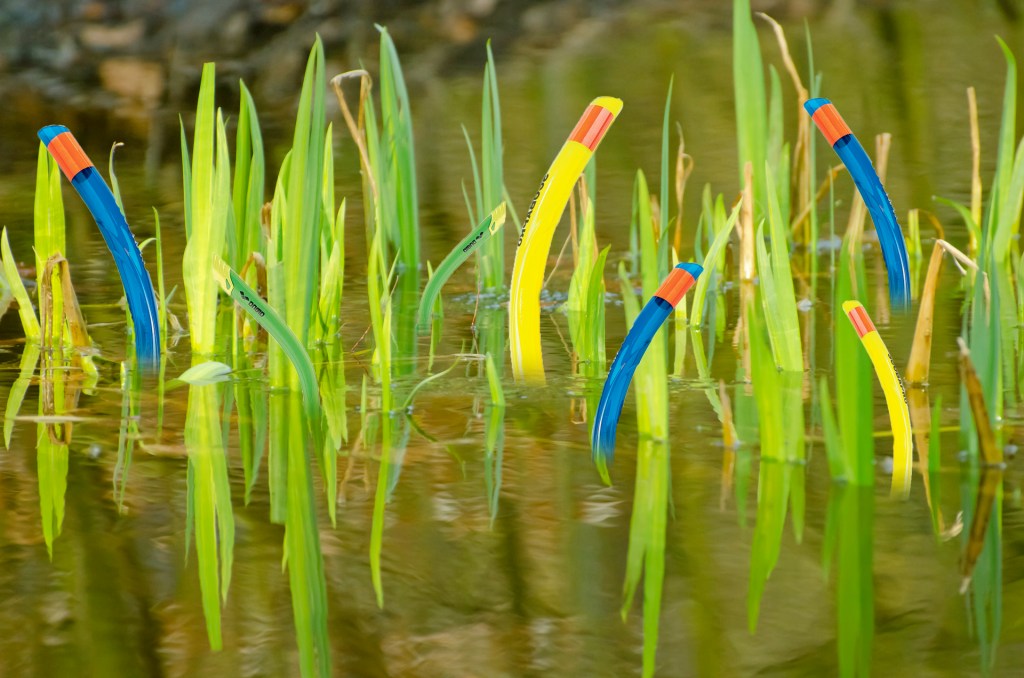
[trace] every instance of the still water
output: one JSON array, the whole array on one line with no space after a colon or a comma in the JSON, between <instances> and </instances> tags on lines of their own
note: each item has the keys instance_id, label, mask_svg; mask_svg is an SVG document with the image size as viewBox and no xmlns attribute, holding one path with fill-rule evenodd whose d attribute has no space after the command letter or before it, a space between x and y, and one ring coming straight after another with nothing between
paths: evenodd
<instances>
[{"instance_id":1,"label":"still water","mask_svg":"<svg viewBox=\"0 0 1024 678\"><path fill-rule=\"evenodd\" d=\"M620 614L638 449L632 398L623 413L612 487L602 486L590 460L589 431L579 418L579 398L595 386L571 375L563 314L552 312L542 323L548 386L519 388L507 380L502 446L486 454L487 387L474 370L459 368L420 391L411 409L407 444L386 511L382 569L386 604L379 610L370 580L369 545L377 462L351 443L342 451L337 527L330 527L320 487L316 497L328 595L328 627L335 676L628 676L642 671L642 595L623 623ZM66 459L42 452L38 380L31 381L7 452L0 453L0 676L287 676L300 671L288 577L282 570L283 527L271 524L264 469L247 503L235 421L225 418L236 539L231 585L223 610L223 650L209 649L194 551L186 559L186 386L160 396L148 383L135 407L125 408L119 363L125 344L118 282L102 242L76 196L67 191L68 256L91 332L103 355L98 386L80 396ZM856 655L877 675L1017 675L1024 662L1024 541L1019 470L1011 459L1003 485L1001 570L992 582L997 607L980 627L972 599L959 595L960 540L937 541L919 475L907 502L889 500L884 469L888 439L878 438L875 492L831 484L817 426L810 433L808 464L792 470L805 488L803 518L786 517L777 564L764 588L756 631L748 629L749 587L761 455L752 439L730 453L690 357L685 378L671 380L671 512L667 527L657 666L663 676L834 675ZM598 154L597 234L617 262L627 251L631 187L637 167L657 176L661 114L669 76L675 76L672 117L680 122L695 163L686 214L696 220L698 190L707 181L731 203L737 191L729 16L727 9L690 16L620 15L613 24L582 24L558 46L543 52L498 52L509 192L521 215L555 151L587 101L600 93L620 96L626 108ZM936 211L954 243L963 244L963 228L930 196L969 197L970 155L965 87L978 88L985 179L991 174L1004 68L993 34L999 33L1024 57L1022 28L967 2L836 10L810 24L824 88L864 140L883 130L895 135L887 185L899 213L913 206ZM99 165L111 140L125 140L117 161L127 211L140 240L152 234L149 204L164 218L165 262L179 262L184 242L175 110L142 131L53 109L40 118L4 120L0 207L17 257L30 260L35 128L49 122L67 122ZM460 125L478 126L480 64L410 83L416 126L425 256L437 262L468 229L460 184L471 176ZM349 197L344 340L351 441L360 429L360 382L368 369L366 274L356 153L335 114L338 195ZM929 399L943 398L942 465L930 491L951 524L969 481L958 464L956 343L962 294L949 264L940 287ZM468 266L446 287L445 328L434 370L447 368L473 335L474 275ZM815 374L831 370L828 252L823 253L817 298L801 320L814 332ZM712 374L735 399L744 397L731 344L738 300L726 289L724 331L713 347ZM19 374L23 336L15 312L0 319L0 389L5 404ZM264 111L269 167L277 169L289 135L291 111ZM906 364L913 328L912 318L877 321L898 365ZM609 293L608 346L613 351L625 333L621 302ZM191 364L186 340L168 356L168 379ZM564 261L549 284L553 301L563 299L571 268ZM839 223L843 224L853 185L844 176L837 186ZM803 65L802 23L786 24L796 58ZM876 388L875 431L887 430L883 395ZM428 373L423 359L398 387L408 389ZM248 373L221 387L219 397L255 381ZM60 527L49 558L42 525ZM1007 404L1007 440L1023 413ZM778 67L776 44L763 32L762 49ZM53 493L64 495L62 524L54 515ZM169 284L180 284L180 269L168 264ZM219 103L235 111L228 86ZM514 234L506 228L510 261Z\"/></svg>"}]
</instances>

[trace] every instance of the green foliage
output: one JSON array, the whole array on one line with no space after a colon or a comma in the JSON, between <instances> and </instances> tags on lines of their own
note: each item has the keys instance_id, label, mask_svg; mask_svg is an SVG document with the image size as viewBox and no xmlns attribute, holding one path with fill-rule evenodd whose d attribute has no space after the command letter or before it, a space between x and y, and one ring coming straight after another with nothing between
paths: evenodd
<instances>
[{"instance_id":1,"label":"green foliage","mask_svg":"<svg viewBox=\"0 0 1024 678\"><path fill-rule=\"evenodd\" d=\"M235 171L233 181L232 201L234 232L231 243L235 254L227 259L235 270L241 270L251 253L264 251L264 238L260 224L265 188L265 162L261 129L254 101L244 82L240 81L240 108L236 134L235 157Z\"/></svg>"},{"instance_id":2,"label":"green foliage","mask_svg":"<svg viewBox=\"0 0 1024 678\"><path fill-rule=\"evenodd\" d=\"M378 229L371 244L367 289L370 309L371 325L375 341L374 359L381 390L380 400L381 452L371 529L370 552L371 575L378 605L383 607L383 591L380 567L383 541L384 513L387 496L387 481L391 465L392 441L393 436L391 411L393 407L391 360L392 336L392 307L390 290L390 277L384 265L381 250L382 235Z\"/></svg>"},{"instance_id":3,"label":"green foliage","mask_svg":"<svg viewBox=\"0 0 1024 678\"><path fill-rule=\"evenodd\" d=\"M178 377L179 380L188 384L195 386L204 386L228 380L231 372L231 366L215 361L207 361L192 366Z\"/></svg>"},{"instance_id":4,"label":"green foliage","mask_svg":"<svg viewBox=\"0 0 1024 678\"><path fill-rule=\"evenodd\" d=\"M876 381L870 361L854 328L841 311L843 301L858 298L858 291L867 291L863 255L859 250L852 256L848 235L843 241L839 266L836 272L836 288L833 308L839 310L833 315L834 333L834 364L836 384L836 402L847 480L854 485L872 485L874 477L873 405L872 389Z\"/></svg>"},{"instance_id":5,"label":"green foliage","mask_svg":"<svg viewBox=\"0 0 1024 678\"><path fill-rule=\"evenodd\" d=\"M391 243L397 251L405 272L415 278L419 265L419 220L412 115L402 69L395 46L387 29L377 26L381 36L380 55L381 130L376 154L371 154L371 164L375 164L380 197L378 225L384 225Z\"/></svg>"},{"instance_id":6,"label":"green foliage","mask_svg":"<svg viewBox=\"0 0 1024 678\"><path fill-rule=\"evenodd\" d=\"M224 252L227 226L232 206L230 187L230 169L226 133L222 113L214 111L215 65L209 63L204 65L196 114L196 122L191 157L191 169L186 178L190 184L186 191L186 209L187 239L182 267L190 330L190 337L193 353L211 355L216 349L217 283L213 274L213 264ZM183 128L183 165L188 163L188 155L185 149Z\"/></svg>"},{"instance_id":7,"label":"green foliage","mask_svg":"<svg viewBox=\"0 0 1024 678\"><path fill-rule=\"evenodd\" d=\"M482 90L481 125L481 164L478 168L477 159L467 131L463 127L471 162L475 201L471 208L467 197L471 223L479 223L504 200L505 191L503 169L503 148L501 110L496 69L491 44L487 42L487 61L485 65ZM477 251L478 289L496 289L504 286L504 237L488 239Z\"/></svg>"},{"instance_id":8,"label":"green foliage","mask_svg":"<svg viewBox=\"0 0 1024 678\"><path fill-rule=\"evenodd\" d=\"M1024 140L1018 145L1016 155L1013 149L1016 141L1017 65L1014 55L1005 42L997 38L1007 64L1007 71L999 136L995 173L984 219L982 248L980 259L984 260L987 254L992 255L999 264L1005 262L1010 252L1010 239L1019 232L1019 222L1022 198L1024 194Z\"/></svg>"},{"instance_id":9,"label":"green foliage","mask_svg":"<svg viewBox=\"0 0 1024 678\"><path fill-rule=\"evenodd\" d=\"M670 126L669 124L674 78L672 75L668 85L663 115L661 138L659 200L659 218L658 222L659 238L659 263L661 267L658 272L659 278L663 279L668 273L669 265L668 251L669 247L669 181L670 176L669 159Z\"/></svg>"},{"instance_id":10,"label":"green foliage","mask_svg":"<svg viewBox=\"0 0 1024 678\"><path fill-rule=\"evenodd\" d=\"M671 470L668 437L667 343L663 327L656 333L634 375L633 386L636 395L637 425L639 435L636 484L630 527L630 534L622 611L623 619L628 614L642 574L644 582L643 605L644 627L643 676L650 676L654 674L664 573L665 538ZM643 172L637 172L633 196L633 220L639 236L643 300L649 299L660 284L658 275L663 257L655 237L655 226L650 209L651 201ZM627 323L631 326L639 313L640 307L627 274L624 263L620 262L619 272ZM607 481L607 468L599 467L602 477Z\"/></svg>"},{"instance_id":11,"label":"green foliage","mask_svg":"<svg viewBox=\"0 0 1024 678\"><path fill-rule=\"evenodd\" d=\"M606 360L605 329L605 293L604 270L610 246L598 252L595 230L595 207L592 190L587 190L587 199L581 200L581 227L579 233L578 256L570 282L567 300L563 307L568 314L570 339L577 355L581 373L592 378L604 374Z\"/></svg>"},{"instance_id":12,"label":"green foliage","mask_svg":"<svg viewBox=\"0 0 1024 678\"><path fill-rule=\"evenodd\" d=\"M13 382L8 392L3 421L3 432L5 449L10 450L11 442L15 421L33 377L40 357L40 349L38 343L27 343L22 353L18 375Z\"/></svg>"},{"instance_id":13,"label":"green foliage","mask_svg":"<svg viewBox=\"0 0 1024 678\"><path fill-rule=\"evenodd\" d=\"M57 164L50 156L41 142L38 150L34 207L34 243L37 290L43 290L46 264L50 256L66 254L65 227L65 218L61 190L61 173ZM60 346L71 339L66 333L65 320L60 305L56 303L52 307L53 317L46 319L40 318L40 322L46 327L52 328L52 336L41 338L47 345ZM59 270L54 267L46 284L50 286L55 300L63 300Z\"/></svg>"},{"instance_id":14,"label":"green foliage","mask_svg":"<svg viewBox=\"0 0 1024 678\"><path fill-rule=\"evenodd\" d=\"M930 510L934 532L937 538L941 538L942 527L941 522L941 428L942 398L940 394L937 398L931 414L931 426L929 435L928 466L927 470L930 489Z\"/></svg>"},{"instance_id":15,"label":"green foliage","mask_svg":"<svg viewBox=\"0 0 1024 678\"><path fill-rule=\"evenodd\" d=\"M230 493L225 446L222 435L219 385L190 386L188 413L185 428L185 445L188 452L188 515L187 530L195 535L196 547L203 608L210 646L215 651L221 649L221 604L226 601L232 573L234 541L234 520Z\"/></svg>"},{"instance_id":16,"label":"green foliage","mask_svg":"<svg viewBox=\"0 0 1024 678\"><path fill-rule=\"evenodd\" d=\"M671 473L669 444L663 440L655 440L642 436L638 442L637 461L637 472L631 518L621 614L625 621L642 576L643 580L643 677L654 676L665 568L666 526L667 522Z\"/></svg>"},{"instance_id":17,"label":"green foliage","mask_svg":"<svg viewBox=\"0 0 1024 678\"><path fill-rule=\"evenodd\" d=\"M326 80L324 74L324 57L322 44L318 36L308 58L300 96L287 172L282 168L279 186L284 187L284 206L281 212L281 219L272 225L272 258L282 269L283 305L271 301L271 305L282 311L288 325L303 344L308 344L312 313L315 307L315 289L319 279L320 245L323 191ZM283 373L272 369L272 379L280 386ZM292 371L288 379L293 385L297 377ZM280 354L271 351L271 361Z\"/></svg>"},{"instance_id":18,"label":"green foliage","mask_svg":"<svg viewBox=\"0 0 1024 678\"><path fill-rule=\"evenodd\" d=\"M24 332L27 340L31 342L38 342L40 337L40 327L30 299L18 272L17 265L10 248L6 226L0 235L0 257L5 277L11 293L18 304L18 310Z\"/></svg>"},{"instance_id":19,"label":"green foliage","mask_svg":"<svg viewBox=\"0 0 1024 678\"><path fill-rule=\"evenodd\" d=\"M836 550L838 575L835 587L837 600L836 607L839 675L845 677L871 676L872 645L874 636L873 543L874 496L870 487L853 485L834 485L831 490L827 515L827 523L832 534L825 542L826 562L832 561L831 550Z\"/></svg>"},{"instance_id":20,"label":"green foliage","mask_svg":"<svg viewBox=\"0 0 1024 678\"><path fill-rule=\"evenodd\" d=\"M700 327L703 320L705 301L719 261L724 257L724 249L738 220L741 205L737 204L722 227L715 234L714 239L703 262L704 272L695 284L690 315L690 326L696 329Z\"/></svg>"},{"instance_id":21,"label":"green foliage","mask_svg":"<svg viewBox=\"0 0 1024 678\"><path fill-rule=\"evenodd\" d=\"M769 222L772 244L771 259L766 249L763 234L763 223L758 229L756 240L757 258L762 304L775 362L779 369L786 371L801 372L803 368L799 323L786 234L787 229L777 199L771 170L766 167L769 209Z\"/></svg>"},{"instance_id":22,"label":"green foliage","mask_svg":"<svg viewBox=\"0 0 1024 678\"><path fill-rule=\"evenodd\" d=\"M757 518L751 557L748 603L748 624L752 632L756 628L761 599L766 583L778 561L787 508L793 507L793 526L797 541L801 540L803 519L804 423L800 373L777 371L770 353L770 345L764 323L751 308L748 316L751 320L750 336L752 380L756 399L760 432L761 461L759 474Z\"/></svg>"},{"instance_id":23,"label":"green foliage","mask_svg":"<svg viewBox=\"0 0 1024 678\"><path fill-rule=\"evenodd\" d=\"M641 436L649 436L657 440L668 440L667 343L666 334L663 327L654 336L634 375L633 383L636 396L638 431ZM651 200L643 173L638 171L635 179L633 197L633 219L639 231L642 292L643 303L652 296L660 284L658 273L660 268L658 246L655 236L655 227L651 211ZM623 281L623 296L635 298L631 284L627 281ZM627 305L627 324L631 326L636 314L631 314Z\"/></svg>"},{"instance_id":24,"label":"green foliage","mask_svg":"<svg viewBox=\"0 0 1024 678\"><path fill-rule=\"evenodd\" d=\"M848 459L843 455L842 441L829 393L827 377L823 375L819 382L819 398L826 452L831 476L833 481L842 480L847 480L852 473L847 467Z\"/></svg>"},{"instance_id":25,"label":"green foliage","mask_svg":"<svg viewBox=\"0 0 1024 678\"><path fill-rule=\"evenodd\" d=\"M316 676L324 678L332 675L329 637L327 626L327 597L323 558L320 545L312 479L308 455L303 454L306 445L302 444L298 448L290 449L287 457L287 517L285 521L285 561L288 571L294 621L298 643L301 675L305 678ZM298 393L287 393L287 409L294 421L301 421L302 405ZM293 439L300 437L294 432L302 430L298 425L290 429Z\"/></svg>"},{"instance_id":26,"label":"green foliage","mask_svg":"<svg viewBox=\"0 0 1024 678\"><path fill-rule=\"evenodd\" d=\"M733 69L735 108L737 124L737 138L739 153L739 176L741 186L745 162L751 162L754 169L754 207L756 215L761 212L767 192L765 178L759 170L765 166L768 131L763 63L756 29L751 16L750 0L733 0Z\"/></svg>"}]
</instances>

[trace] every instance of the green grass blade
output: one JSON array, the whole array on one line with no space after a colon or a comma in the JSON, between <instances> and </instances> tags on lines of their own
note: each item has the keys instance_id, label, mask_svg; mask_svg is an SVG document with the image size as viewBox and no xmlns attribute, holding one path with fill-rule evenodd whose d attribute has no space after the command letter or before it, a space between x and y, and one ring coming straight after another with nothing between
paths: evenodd
<instances>
[{"instance_id":1,"label":"green grass blade","mask_svg":"<svg viewBox=\"0 0 1024 678\"><path fill-rule=\"evenodd\" d=\"M741 205L737 204L730 214L725 226L716 234L709 250L703 261L704 270L710 272L715 270L718 260L724 253L724 249L738 220ZM706 274L700 276L695 285L690 315L690 324L691 328L699 329L703 320L705 302L711 281L716 276Z\"/></svg>"},{"instance_id":2,"label":"green grass blade","mask_svg":"<svg viewBox=\"0 0 1024 678\"><path fill-rule=\"evenodd\" d=\"M208 355L214 353L216 341L217 288L212 269L214 259L224 251L227 211L230 207L230 193L227 187L228 176L226 136L222 115L214 113L215 68L211 62L204 66L196 115L196 124L192 156L189 232L183 259L183 276L190 326L190 338L193 352Z\"/></svg>"},{"instance_id":3,"label":"green grass blade","mask_svg":"<svg viewBox=\"0 0 1024 678\"><path fill-rule=\"evenodd\" d=\"M733 0L733 70L735 107L737 127L739 182L743 182L743 169L746 162L751 162L754 169L754 200L755 218L761 213L767 191L762 170L766 160L767 126L766 96L763 65L757 33L751 15L750 0Z\"/></svg>"},{"instance_id":4,"label":"green grass blade","mask_svg":"<svg viewBox=\"0 0 1024 678\"><path fill-rule=\"evenodd\" d=\"M220 418L219 385L190 386L188 412L185 429L185 443L189 456L189 499L195 538L203 608L210 646L215 651L221 649L221 605L226 599L230 583L234 543L234 523L227 472L227 465Z\"/></svg>"},{"instance_id":5,"label":"green grass blade","mask_svg":"<svg viewBox=\"0 0 1024 678\"><path fill-rule=\"evenodd\" d=\"M17 301L19 314L26 339L31 342L38 342L40 338L40 327L32 304L19 274L16 263L10 248L6 226L0 235L0 256L5 277L15 300Z\"/></svg>"},{"instance_id":6,"label":"green grass blade","mask_svg":"<svg viewBox=\"0 0 1024 678\"><path fill-rule=\"evenodd\" d=\"M821 413L826 453L831 477L833 481L846 480L850 474L846 466L846 459L843 453L841 439L829 393L827 376L822 375L819 384L819 400L821 404Z\"/></svg>"}]
</instances>

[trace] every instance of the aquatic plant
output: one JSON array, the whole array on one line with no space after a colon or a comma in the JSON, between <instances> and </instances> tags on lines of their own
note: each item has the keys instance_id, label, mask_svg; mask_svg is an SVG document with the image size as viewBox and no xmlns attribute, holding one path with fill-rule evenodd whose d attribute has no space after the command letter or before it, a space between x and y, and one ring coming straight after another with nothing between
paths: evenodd
<instances>
[{"instance_id":1,"label":"aquatic plant","mask_svg":"<svg viewBox=\"0 0 1024 678\"><path fill-rule=\"evenodd\" d=\"M735 110L737 125L738 165L741 184L744 175L745 165L749 162L754 169L752 194L748 206L755 218L760 218L767 192L766 177L760 173L767 160L768 116L763 64L759 41L752 17L749 0L733 0L733 74Z\"/></svg>"},{"instance_id":2,"label":"aquatic plant","mask_svg":"<svg viewBox=\"0 0 1024 678\"><path fill-rule=\"evenodd\" d=\"M306 421L317 449L321 447L322 412L318 385L313 365L306 350L276 311L262 300L256 291L247 285L243 279L222 261L218 259L214 263L215 274L221 289L252 317L255 321L269 333L281 347L297 373L303 398Z\"/></svg>"},{"instance_id":3,"label":"aquatic plant","mask_svg":"<svg viewBox=\"0 0 1024 678\"><path fill-rule=\"evenodd\" d=\"M757 259L762 307L776 365L783 371L801 372L803 368L800 332L785 225L776 193L771 169L766 167L765 172L769 206L768 210L772 247L771 259L764 244L763 225L759 227L756 239Z\"/></svg>"},{"instance_id":4,"label":"aquatic plant","mask_svg":"<svg viewBox=\"0 0 1024 678\"><path fill-rule=\"evenodd\" d=\"M474 202L470 205L469 196L465 195L471 222L480 222L502 202L506 201L505 194L503 159L504 155L501 110L496 67L490 40L486 45L487 59L484 68L481 102L480 149L480 165L467 131L463 128L471 163ZM500 289L505 286L504 263L504 237L486 240L476 251L478 288L484 290Z\"/></svg>"},{"instance_id":5,"label":"aquatic plant","mask_svg":"<svg viewBox=\"0 0 1024 678\"><path fill-rule=\"evenodd\" d=\"M242 269L253 253L263 253L265 249L265 238L260 224L260 220L265 192L265 163L262 134L257 111L252 96L244 82L239 81L240 105L236 132L235 155L232 195L232 215L234 230L228 233L229 264L237 270Z\"/></svg>"},{"instance_id":6,"label":"aquatic plant","mask_svg":"<svg viewBox=\"0 0 1024 678\"><path fill-rule=\"evenodd\" d=\"M187 419L185 429L185 445L188 453L186 545L194 533L202 597L202 603L210 646L215 651L222 648L220 606L226 601L231 579L234 548L234 520L228 474L225 444L220 417L221 409L220 388L217 384L190 386Z\"/></svg>"},{"instance_id":7,"label":"aquatic plant","mask_svg":"<svg viewBox=\"0 0 1024 678\"><path fill-rule=\"evenodd\" d=\"M186 142L184 123L181 123L181 132L185 205L186 246L182 262L182 271L188 313L190 340L193 352L202 355L212 355L216 349L217 287L213 264L224 253L228 219L232 205L230 189L230 173L227 137L222 114L214 109L215 65L207 62L203 68L197 105L192 148L190 154Z\"/></svg>"},{"instance_id":8,"label":"aquatic plant","mask_svg":"<svg viewBox=\"0 0 1024 678\"><path fill-rule=\"evenodd\" d=\"M571 226L576 234L574 253L575 260L566 301L562 307L568 318L569 337L575 354L574 359L576 373L588 381L584 402L586 406L582 418L584 422L591 422L598 405L599 393L591 384L603 378L606 370L606 291L604 272L610 250L610 244L599 251L595 227L596 203L596 179L595 160L591 159L578 186L579 209L571 209Z\"/></svg>"},{"instance_id":9,"label":"aquatic plant","mask_svg":"<svg viewBox=\"0 0 1024 678\"><path fill-rule=\"evenodd\" d=\"M800 373L778 370L771 358L771 348L765 321L757 312L749 312L752 324L750 329L752 380L757 409L761 453L758 480L757 516L752 547L748 594L748 626L752 632L756 629L764 587L778 561L786 518L792 507L792 525L798 543L802 538L804 490L805 435Z\"/></svg>"}]
</instances>

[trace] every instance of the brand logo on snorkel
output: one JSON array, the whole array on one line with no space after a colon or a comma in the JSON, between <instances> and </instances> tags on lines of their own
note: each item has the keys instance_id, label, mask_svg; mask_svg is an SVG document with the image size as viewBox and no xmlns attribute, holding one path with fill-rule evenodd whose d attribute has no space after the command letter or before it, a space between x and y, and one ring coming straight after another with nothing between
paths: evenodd
<instances>
[{"instance_id":1,"label":"brand logo on snorkel","mask_svg":"<svg viewBox=\"0 0 1024 678\"><path fill-rule=\"evenodd\" d=\"M482 238L486 230L481 230L462 250L463 253L465 253L475 246Z\"/></svg>"},{"instance_id":2,"label":"brand logo on snorkel","mask_svg":"<svg viewBox=\"0 0 1024 678\"><path fill-rule=\"evenodd\" d=\"M523 229L516 247L521 246L526 232L526 227L529 223L530 218L535 207L538 199L548 179L548 173L546 173L542 179L540 186L529 206L523 222Z\"/></svg>"},{"instance_id":3,"label":"brand logo on snorkel","mask_svg":"<svg viewBox=\"0 0 1024 678\"><path fill-rule=\"evenodd\" d=\"M259 305L258 305L251 299L241 290L239 290L239 294L242 299L247 303L250 309L251 309L261 317L265 317L265 313Z\"/></svg>"}]
</instances>

